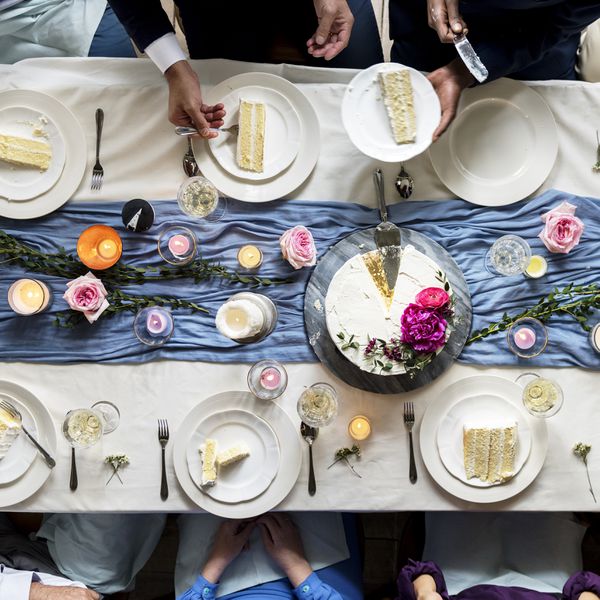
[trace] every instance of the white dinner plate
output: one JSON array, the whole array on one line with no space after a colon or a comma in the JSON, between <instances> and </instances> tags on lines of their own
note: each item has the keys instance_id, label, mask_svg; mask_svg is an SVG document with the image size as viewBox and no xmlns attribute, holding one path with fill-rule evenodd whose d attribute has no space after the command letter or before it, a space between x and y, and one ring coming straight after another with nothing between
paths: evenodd
<instances>
[{"instance_id":1,"label":"white dinner plate","mask_svg":"<svg viewBox=\"0 0 600 600\"><path fill-rule=\"evenodd\" d=\"M371 66L356 75L347 87L342 104L342 118L344 126L351 140L358 149L368 156L384 162L402 162L420 154L426 150L432 142L432 136L440 121L441 111L439 99L431 83L418 70L396 63L382 63ZM378 80L378 73L383 72L405 70L409 70L412 85L416 118L417 133L415 143L397 144L394 140L390 123Z\"/></svg>"},{"instance_id":2,"label":"white dinner plate","mask_svg":"<svg viewBox=\"0 0 600 600\"><path fill-rule=\"evenodd\" d=\"M524 199L536 191L545 180L554 166L558 149L558 136L556 124L551 110L540 95L523 83L508 79L500 79L493 82L465 90L462 94L457 116L447 131L430 150L431 161L440 180L457 196L475 204L486 206L497 206L509 204Z\"/></svg>"},{"instance_id":3,"label":"white dinner plate","mask_svg":"<svg viewBox=\"0 0 600 600\"><path fill-rule=\"evenodd\" d=\"M240 99L263 103L265 108L264 171L259 173L241 169L237 163L236 156L238 135L223 134L209 141L209 147L219 164L232 175L244 179L259 181L276 176L289 166L296 157L300 147L301 133L300 119L290 102L280 93L273 89L260 86L246 86L235 90L221 100L227 113L226 126L233 123L239 123L239 107Z\"/></svg>"},{"instance_id":4,"label":"white dinner plate","mask_svg":"<svg viewBox=\"0 0 600 600\"><path fill-rule=\"evenodd\" d=\"M463 440L464 425L480 427L498 427L509 426L517 422L517 442L514 465L514 471L515 475L522 469L529 455L531 448L531 435L526 410L496 394L482 393L481 395L466 397L453 405L439 424L437 436L438 451L446 469L453 475L466 484L478 487L490 487L494 485L501 485L506 482L498 483L485 482L477 478L466 479L464 463Z\"/></svg>"},{"instance_id":5,"label":"white dinner plate","mask_svg":"<svg viewBox=\"0 0 600 600\"><path fill-rule=\"evenodd\" d=\"M51 147L52 157L48 168L45 172L37 168L17 166L0 160L0 195L13 201L22 200L29 200L36 197L50 189L57 181L62 173L65 161L65 144L59 131L51 119L39 112L30 108L22 106L14 106L0 110L0 132L5 135L15 136L46 143ZM35 127L41 128L47 136L37 137L32 134ZM41 119L46 119L48 123L42 123Z\"/></svg>"},{"instance_id":6,"label":"white dinner plate","mask_svg":"<svg viewBox=\"0 0 600 600\"><path fill-rule=\"evenodd\" d=\"M87 147L84 132L77 118L61 103L51 96L32 90L9 90L0 93L0 112L7 108L18 106L26 108L36 113L46 116L49 120L55 126L64 142L65 154L64 166L58 180L46 191L35 197L28 200L18 201L7 200L4 196L2 184L0 182L0 216L18 219L30 219L43 216L57 209L70 199L79 185L84 175L87 161Z\"/></svg>"},{"instance_id":7,"label":"white dinner plate","mask_svg":"<svg viewBox=\"0 0 600 600\"><path fill-rule=\"evenodd\" d=\"M192 480L203 491L217 501L231 503L247 501L261 494L269 487L278 471L280 455L277 437L269 425L261 418L250 412L239 410L228 410L210 414L199 423L190 438L187 448L187 463ZM216 485L202 487L201 482L202 461L199 449L208 437L217 440L217 453L243 441L249 448L250 456L234 464L219 470Z\"/></svg>"},{"instance_id":8,"label":"white dinner plate","mask_svg":"<svg viewBox=\"0 0 600 600\"><path fill-rule=\"evenodd\" d=\"M299 118L301 126L299 150L294 160L288 167L272 178L258 181L237 178L220 165L210 150L208 140L193 139L195 157L201 171L221 192L230 197L250 202L265 202L281 198L291 193L306 180L314 168L318 159L320 150L320 128L316 111L306 96L293 84L282 77L265 73L245 73L230 78L213 87L206 95L205 102L212 104L220 102L234 91L249 86L257 86L271 89L282 94L291 105Z\"/></svg>"},{"instance_id":9,"label":"white dinner plate","mask_svg":"<svg viewBox=\"0 0 600 600\"><path fill-rule=\"evenodd\" d=\"M449 386L434 400L429 404L422 419L419 431L419 444L424 462L431 476L442 489L461 499L477 503L490 503L503 501L523 491L538 475L543 465L547 450L547 432L545 419L525 415L531 435L531 452L520 472L504 484L485 488L469 485L454 476L446 469L438 451L437 434L440 424L454 405L468 398L474 398L490 395L496 396L518 407L521 402L522 388L514 382L497 376L484 375L470 377L457 381Z\"/></svg>"},{"instance_id":10,"label":"white dinner plate","mask_svg":"<svg viewBox=\"0 0 600 600\"><path fill-rule=\"evenodd\" d=\"M56 455L57 438L54 423L48 410L36 396L26 389L17 384L7 381L0 381L0 395L8 396L15 400L22 406L27 408L37 426L37 438L40 443L52 456ZM40 453L36 451L32 464L19 478L13 481L0 485L0 507L12 506L27 499L39 490L46 481L51 472Z\"/></svg>"},{"instance_id":11,"label":"white dinner plate","mask_svg":"<svg viewBox=\"0 0 600 600\"><path fill-rule=\"evenodd\" d=\"M260 400L248 392L232 391L214 395L198 403L185 418L174 438L173 454L174 468L178 481L189 498L201 508L219 516L238 519L251 518L269 511L281 503L290 492L297 480L302 463L302 447L298 429L289 417L276 403ZM281 466L271 484L262 494L245 502L231 503L220 502L199 490L190 475L187 463L187 448L189 440L201 420L216 411L242 410L250 412L265 420L274 431L279 443Z\"/></svg>"}]
</instances>

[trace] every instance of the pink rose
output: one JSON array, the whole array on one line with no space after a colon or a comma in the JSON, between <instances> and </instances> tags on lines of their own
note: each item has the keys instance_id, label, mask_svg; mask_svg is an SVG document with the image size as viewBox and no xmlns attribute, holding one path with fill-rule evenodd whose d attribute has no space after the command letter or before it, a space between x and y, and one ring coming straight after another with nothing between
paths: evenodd
<instances>
[{"instance_id":1,"label":"pink rose","mask_svg":"<svg viewBox=\"0 0 600 600\"><path fill-rule=\"evenodd\" d=\"M306 227L298 225L284 232L280 239L280 245L282 254L284 259L288 260L292 267L297 270L303 267L312 266L316 264L316 249L312 234Z\"/></svg>"},{"instance_id":2,"label":"pink rose","mask_svg":"<svg viewBox=\"0 0 600 600\"><path fill-rule=\"evenodd\" d=\"M424 289L416 295L415 300L416 304L424 308L428 308L439 309L446 306L449 302L450 298L447 292L441 288L437 287L430 287Z\"/></svg>"},{"instance_id":3,"label":"pink rose","mask_svg":"<svg viewBox=\"0 0 600 600\"><path fill-rule=\"evenodd\" d=\"M95 322L109 305L109 303L106 298L107 292L100 279L99 279L89 271L87 274L67 283L67 290L63 296L72 310L82 312L90 323Z\"/></svg>"},{"instance_id":4,"label":"pink rose","mask_svg":"<svg viewBox=\"0 0 600 600\"><path fill-rule=\"evenodd\" d=\"M542 215L541 218L545 225L539 236L549 251L556 253L567 253L578 244L584 229L584 224L579 218L575 217L576 206L565 201L550 211Z\"/></svg>"}]
</instances>

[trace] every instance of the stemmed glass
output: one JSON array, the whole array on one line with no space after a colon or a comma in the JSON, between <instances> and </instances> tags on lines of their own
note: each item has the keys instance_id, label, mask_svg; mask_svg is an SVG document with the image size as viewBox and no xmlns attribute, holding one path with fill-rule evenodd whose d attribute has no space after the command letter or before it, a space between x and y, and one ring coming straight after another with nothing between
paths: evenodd
<instances>
[{"instance_id":1,"label":"stemmed glass","mask_svg":"<svg viewBox=\"0 0 600 600\"><path fill-rule=\"evenodd\" d=\"M297 404L297 411L303 423L315 428L319 428L330 424L337 415L338 409L337 393L333 387L326 383L315 383L306 389L301 395Z\"/></svg>"}]
</instances>

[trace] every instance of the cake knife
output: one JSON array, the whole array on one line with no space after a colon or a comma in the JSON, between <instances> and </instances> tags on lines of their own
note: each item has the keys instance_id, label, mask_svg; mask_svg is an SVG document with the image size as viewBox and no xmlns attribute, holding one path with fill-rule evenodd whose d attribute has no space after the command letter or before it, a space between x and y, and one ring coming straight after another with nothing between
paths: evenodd
<instances>
[{"instance_id":1,"label":"cake knife","mask_svg":"<svg viewBox=\"0 0 600 600\"><path fill-rule=\"evenodd\" d=\"M454 45L460 57L470 72L480 84L482 83L487 79L489 74L487 69L464 34L454 36Z\"/></svg>"}]
</instances>

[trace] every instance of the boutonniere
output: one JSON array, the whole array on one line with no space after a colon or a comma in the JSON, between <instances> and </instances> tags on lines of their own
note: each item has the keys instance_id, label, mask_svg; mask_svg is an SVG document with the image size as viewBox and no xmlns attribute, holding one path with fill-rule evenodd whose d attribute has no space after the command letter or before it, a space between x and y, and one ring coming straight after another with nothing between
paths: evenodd
<instances>
[{"instance_id":1,"label":"boutonniere","mask_svg":"<svg viewBox=\"0 0 600 600\"><path fill-rule=\"evenodd\" d=\"M120 476L118 472L121 467L129 464L130 462L129 458L124 454L117 454L115 455L108 455L104 460L104 462L112 467L113 471L110 477L106 483L107 486L115 475L123 485L123 481Z\"/></svg>"},{"instance_id":2,"label":"boutonniere","mask_svg":"<svg viewBox=\"0 0 600 600\"><path fill-rule=\"evenodd\" d=\"M355 444L350 448L343 447L336 451L335 456L334 462L329 465L328 469L338 462L344 460L353 473L360 478L362 478L360 474L356 471L350 462L349 459L350 456L355 456L358 460L361 455L361 451L359 446Z\"/></svg>"}]
</instances>

